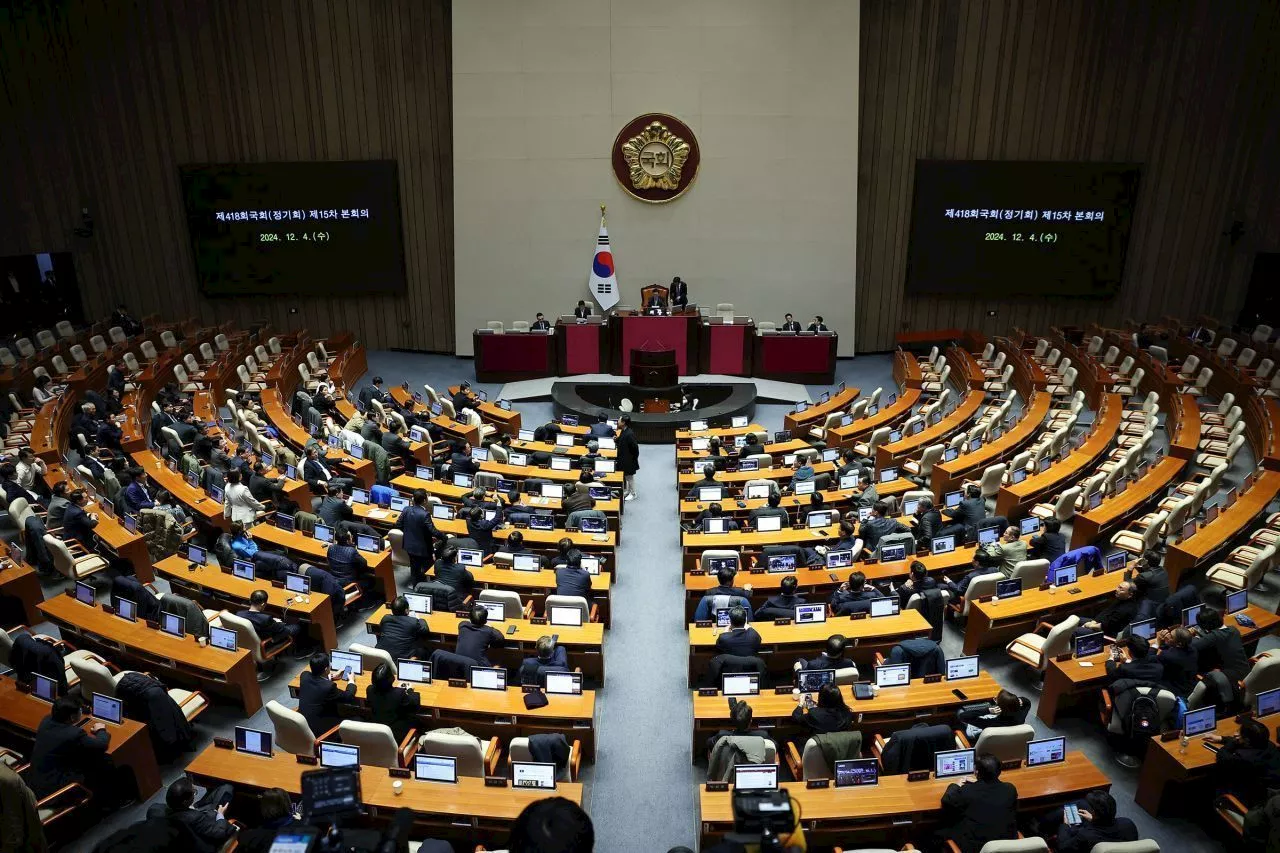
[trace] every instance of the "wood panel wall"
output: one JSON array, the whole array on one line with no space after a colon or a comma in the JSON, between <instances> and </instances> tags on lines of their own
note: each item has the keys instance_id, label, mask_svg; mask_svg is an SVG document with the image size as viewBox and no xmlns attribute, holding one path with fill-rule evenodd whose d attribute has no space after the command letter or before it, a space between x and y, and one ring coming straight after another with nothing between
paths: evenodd
<instances>
[{"instance_id":1,"label":"wood panel wall","mask_svg":"<svg viewBox=\"0 0 1280 853\"><path fill-rule=\"evenodd\" d=\"M1015 325L1041 331L1053 323L1119 322L1122 318L1154 319L1168 312L1190 317L1202 311L1232 320L1243 299L1255 252L1280 249L1280 106L1277 46L1280 42L1280 4L1267 0L878 0L863 2L857 280L858 350L889 350L898 331L959 326L1000 334ZM1144 168L1121 294L1103 302L1037 298L997 301L969 298L907 297L904 292L916 158L1113 161L1142 163ZM1245 236L1235 243L1223 234L1237 218L1244 223Z\"/></svg>"},{"instance_id":2,"label":"wood panel wall","mask_svg":"<svg viewBox=\"0 0 1280 853\"><path fill-rule=\"evenodd\" d=\"M88 317L104 316L117 301L126 301L135 312L244 323L264 319L283 329L305 327L318 334L350 328L370 347L399 347L452 352L454 344L450 60L450 6L448 0L16 0L0 9L0 255L72 251ZM387 159L398 161L408 291L406 297L204 299L198 292L178 179L179 163ZM74 237L83 205L96 223L91 239Z\"/></svg>"}]
</instances>

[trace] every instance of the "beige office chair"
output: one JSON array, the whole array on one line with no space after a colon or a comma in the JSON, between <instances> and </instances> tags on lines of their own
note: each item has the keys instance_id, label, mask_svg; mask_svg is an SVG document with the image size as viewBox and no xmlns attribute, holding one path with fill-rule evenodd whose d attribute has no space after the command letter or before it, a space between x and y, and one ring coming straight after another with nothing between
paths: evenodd
<instances>
[{"instance_id":1,"label":"beige office chair","mask_svg":"<svg viewBox=\"0 0 1280 853\"><path fill-rule=\"evenodd\" d=\"M398 744L390 727L383 724L348 719L340 721L338 734L343 744L360 747L360 765L390 768L409 767L417 750L417 729L410 729L403 741Z\"/></svg>"},{"instance_id":2,"label":"beige office chair","mask_svg":"<svg viewBox=\"0 0 1280 853\"><path fill-rule=\"evenodd\" d=\"M1227 557L1225 561L1214 564L1208 571L1206 576L1208 580L1231 590L1251 589L1259 584L1273 565L1277 550L1276 545L1272 544L1260 549L1256 549L1246 545L1234 549Z\"/></svg>"},{"instance_id":3,"label":"beige office chair","mask_svg":"<svg viewBox=\"0 0 1280 853\"><path fill-rule=\"evenodd\" d=\"M918 461L909 460L903 463L902 470L914 477L918 477L927 482L931 476L934 465L941 459L946 449L946 444L935 444L927 447Z\"/></svg>"},{"instance_id":4,"label":"beige office chair","mask_svg":"<svg viewBox=\"0 0 1280 853\"><path fill-rule=\"evenodd\" d=\"M1031 514L1043 520L1052 517L1064 522L1074 517L1076 509L1076 503L1081 494L1081 487L1074 486L1064 490L1052 503L1043 503L1034 505L1030 511Z\"/></svg>"},{"instance_id":5,"label":"beige office chair","mask_svg":"<svg viewBox=\"0 0 1280 853\"><path fill-rule=\"evenodd\" d=\"M891 430L889 427L881 427L872 431L868 440L864 442L859 442L855 441L852 446L855 452L860 456L875 458L876 448L888 441Z\"/></svg>"},{"instance_id":6,"label":"beige office chair","mask_svg":"<svg viewBox=\"0 0 1280 853\"><path fill-rule=\"evenodd\" d=\"M224 333L219 333L214 336L214 346L221 352L227 352L230 348L229 340Z\"/></svg>"},{"instance_id":7,"label":"beige office chair","mask_svg":"<svg viewBox=\"0 0 1280 853\"><path fill-rule=\"evenodd\" d=\"M549 618L553 607L558 608L573 608L579 610L581 621L585 623L598 621L598 607L590 604L587 599L581 596L573 596L549 594L546 598L544 615Z\"/></svg>"},{"instance_id":8,"label":"beige office chair","mask_svg":"<svg viewBox=\"0 0 1280 853\"><path fill-rule=\"evenodd\" d=\"M1189 393L1198 396L1204 395L1207 387L1212 380L1214 373L1212 368L1204 367L1196 375L1194 382L1179 389L1179 393Z\"/></svg>"},{"instance_id":9,"label":"beige office chair","mask_svg":"<svg viewBox=\"0 0 1280 853\"><path fill-rule=\"evenodd\" d=\"M1039 629L1048 629L1044 637L1037 633L1027 633L1015 638L1005 649L1012 657L1034 669L1042 676L1050 661L1058 655L1070 651L1072 633L1081 620L1078 616L1072 615L1056 625L1041 623Z\"/></svg>"},{"instance_id":10,"label":"beige office chair","mask_svg":"<svg viewBox=\"0 0 1280 853\"><path fill-rule=\"evenodd\" d=\"M1046 581L1050 563L1048 559L1028 559L1016 564L1010 577L1023 579L1023 589L1030 589L1038 586Z\"/></svg>"},{"instance_id":11,"label":"beige office chair","mask_svg":"<svg viewBox=\"0 0 1280 853\"><path fill-rule=\"evenodd\" d=\"M1156 841L1148 839L1129 842L1100 842L1092 847L1090 853L1160 853L1160 847Z\"/></svg>"},{"instance_id":12,"label":"beige office chair","mask_svg":"<svg viewBox=\"0 0 1280 853\"><path fill-rule=\"evenodd\" d=\"M1160 538L1163 525L1169 514L1163 510L1152 515L1145 526L1136 529L1132 527L1118 532L1111 537L1110 544L1115 547L1135 555L1139 555L1156 546Z\"/></svg>"},{"instance_id":13,"label":"beige office chair","mask_svg":"<svg viewBox=\"0 0 1280 853\"><path fill-rule=\"evenodd\" d=\"M1002 572L996 571L976 576L970 583L961 602L951 604L953 611L958 611L958 615L962 618L967 618L973 602L986 597L994 595L997 582L1006 579Z\"/></svg>"},{"instance_id":14,"label":"beige office chair","mask_svg":"<svg viewBox=\"0 0 1280 853\"><path fill-rule=\"evenodd\" d=\"M503 605L504 615L507 620L517 620L528 617L530 611L522 601L519 594L510 590L502 590L486 589L479 592L478 601L482 603L498 603Z\"/></svg>"},{"instance_id":15,"label":"beige office chair","mask_svg":"<svg viewBox=\"0 0 1280 853\"><path fill-rule=\"evenodd\" d=\"M74 338L76 334L73 325L69 321L63 320L55 324L55 329L57 333L61 338L66 339Z\"/></svg>"},{"instance_id":16,"label":"beige office chair","mask_svg":"<svg viewBox=\"0 0 1280 853\"><path fill-rule=\"evenodd\" d=\"M1256 656L1253 660L1253 666L1243 680L1243 701L1246 706L1256 710L1257 695L1263 692L1280 687L1280 649L1271 649Z\"/></svg>"},{"instance_id":17,"label":"beige office chair","mask_svg":"<svg viewBox=\"0 0 1280 853\"><path fill-rule=\"evenodd\" d=\"M71 581L79 581L108 568L108 562L97 554L86 553L78 542L68 543L48 532L44 537L44 544L50 553L56 570Z\"/></svg>"},{"instance_id":18,"label":"beige office chair","mask_svg":"<svg viewBox=\"0 0 1280 853\"><path fill-rule=\"evenodd\" d=\"M979 482L983 499L994 498L999 492L1007 467L1005 463L998 463L985 469Z\"/></svg>"},{"instance_id":19,"label":"beige office chair","mask_svg":"<svg viewBox=\"0 0 1280 853\"><path fill-rule=\"evenodd\" d=\"M249 650L256 664L260 669L270 665L285 651L292 646L292 641L285 639L279 639L265 643L259 637L252 623L224 609L217 617L221 627L236 631L238 647ZM265 681L267 677L266 673L259 671L258 680Z\"/></svg>"},{"instance_id":20,"label":"beige office chair","mask_svg":"<svg viewBox=\"0 0 1280 853\"><path fill-rule=\"evenodd\" d=\"M403 531L398 529L393 529L388 532L388 540L390 544L391 558L392 564L394 569L407 569L412 565L408 553L404 550L403 541Z\"/></svg>"},{"instance_id":21,"label":"beige office chair","mask_svg":"<svg viewBox=\"0 0 1280 853\"><path fill-rule=\"evenodd\" d=\"M733 303L717 303L716 308L716 316L720 318L732 320L735 313L735 307Z\"/></svg>"},{"instance_id":22,"label":"beige office chair","mask_svg":"<svg viewBox=\"0 0 1280 853\"><path fill-rule=\"evenodd\" d=\"M492 775L496 772L501 753L498 737L494 737L486 743L469 734L451 734L444 731L428 731L419 738L418 753L456 758L456 769L459 776L480 777Z\"/></svg>"},{"instance_id":23,"label":"beige office chair","mask_svg":"<svg viewBox=\"0 0 1280 853\"><path fill-rule=\"evenodd\" d=\"M82 697L96 692L111 697L116 697L118 684L131 670L117 671L111 664L93 656L71 657L67 662L80 681ZM201 692L175 688L166 688L167 695L178 705L184 716L190 722L197 718L210 705L207 699Z\"/></svg>"},{"instance_id":24,"label":"beige office chair","mask_svg":"<svg viewBox=\"0 0 1280 853\"><path fill-rule=\"evenodd\" d=\"M735 559L740 569L743 565L743 558L741 552L736 550L722 549L707 549L702 552L699 558L699 567L703 572L707 571L710 560L730 558Z\"/></svg>"},{"instance_id":25,"label":"beige office chair","mask_svg":"<svg viewBox=\"0 0 1280 853\"><path fill-rule=\"evenodd\" d=\"M385 664L390 667L393 677L398 676L396 662L390 652L369 645L354 643L349 646L349 652L361 655L363 671L370 673L381 664Z\"/></svg>"},{"instance_id":26,"label":"beige office chair","mask_svg":"<svg viewBox=\"0 0 1280 853\"><path fill-rule=\"evenodd\" d=\"M108 331L108 335L112 342L116 344L126 343L127 337L121 326L113 326Z\"/></svg>"},{"instance_id":27,"label":"beige office chair","mask_svg":"<svg viewBox=\"0 0 1280 853\"><path fill-rule=\"evenodd\" d=\"M1034 728L1027 724L984 728L973 746L976 755L991 754L1002 762L1026 759L1026 744L1035 738Z\"/></svg>"},{"instance_id":28,"label":"beige office chair","mask_svg":"<svg viewBox=\"0 0 1280 853\"><path fill-rule=\"evenodd\" d=\"M800 780L821 779L834 779L834 768L829 765L824 756L821 748L815 738L810 737L804 742L803 752L797 750L794 742L788 741L786 745L787 755L787 762L792 771L793 776Z\"/></svg>"},{"instance_id":29,"label":"beige office chair","mask_svg":"<svg viewBox=\"0 0 1280 853\"><path fill-rule=\"evenodd\" d=\"M504 325L502 321L488 321L486 325L487 329L494 334L503 334L505 330Z\"/></svg>"},{"instance_id":30,"label":"beige office chair","mask_svg":"<svg viewBox=\"0 0 1280 853\"><path fill-rule=\"evenodd\" d=\"M530 331L530 324L528 321L520 320L512 321L511 327L511 331L516 332L522 332L526 333Z\"/></svg>"},{"instance_id":31,"label":"beige office chair","mask_svg":"<svg viewBox=\"0 0 1280 853\"><path fill-rule=\"evenodd\" d=\"M90 345L96 354L100 354L107 351L108 347L104 338L100 335L95 335L90 338Z\"/></svg>"},{"instance_id":32,"label":"beige office chair","mask_svg":"<svg viewBox=\"0 0 1280 853\"><path fill-rule=\"evenodd\" d=\"M320 739L316 737L305 717L297 711L288 708L273 699L267 702L266 709L274 729L274 746L282 751L296 755L315 756L317 745ZM337 731L337 726L326 737Z\"/></svg>"},{"instance_id":33,"label":"beige office chair","mask_svg":"<svg viewBox=\"0 0 1280 853\"><path fill-rule=\"evenodd\" d=\"M513 762L532 762L536 761L530 748L530 742L528 737L514 737L509 744L509 760ZM568 781L577 782L582 756L581 741L573 740L570 745L570 755L564 771L568 777Z\"/></svg>"}]
</instances>

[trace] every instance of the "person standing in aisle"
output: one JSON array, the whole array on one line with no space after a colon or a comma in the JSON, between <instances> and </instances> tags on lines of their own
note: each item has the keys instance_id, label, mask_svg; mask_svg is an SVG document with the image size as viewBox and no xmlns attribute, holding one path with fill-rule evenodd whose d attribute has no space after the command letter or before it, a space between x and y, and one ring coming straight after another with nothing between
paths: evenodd
<instances>
[{"instance_id":1,"label":"person standing in aisle","mask_svg":"<svg viewBox=\"0 0 1280 853\"><path fill-rule=\"evenodd\" d=\"M639 467L639 450L638 443L631 426L630 415L624 414L619 418L620 434L616 439L617 467L624 475L624 500L629 501L634 500L636 496L634 479Z\"/></svg>"}]
</instances>

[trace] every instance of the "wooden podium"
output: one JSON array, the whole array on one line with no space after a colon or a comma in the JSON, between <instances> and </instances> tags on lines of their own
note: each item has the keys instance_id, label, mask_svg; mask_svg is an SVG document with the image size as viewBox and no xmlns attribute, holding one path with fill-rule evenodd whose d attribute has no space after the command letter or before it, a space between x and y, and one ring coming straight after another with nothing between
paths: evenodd
<instances>
[{"instance_id":1,"label":"wooden podium","mask_svg":"<svg viewBox=\"0 0 1280 853\"><path fill-rule=\"evenodd\" d=\"M675 351L671 349L652 350L632 349L630 353L630 381L633 386L640 388L668 388L678 384L679 374Z\"/></svg>"}]
</instances>

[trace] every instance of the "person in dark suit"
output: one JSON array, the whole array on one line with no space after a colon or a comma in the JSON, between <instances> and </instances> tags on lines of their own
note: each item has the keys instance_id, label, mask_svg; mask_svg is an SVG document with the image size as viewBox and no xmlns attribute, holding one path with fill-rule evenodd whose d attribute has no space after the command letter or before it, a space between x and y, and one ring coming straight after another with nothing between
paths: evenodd
<instances>
[{"instance_id":1,"label":"person in dark suit","mask_svg":"<svg viewBox=\"0 0 1280 853\"><path fill-rule=\"evenodd\" d=\"M345 672L331 673L331 664L328 651L317 651L309 658L309 669L300 675L298 693L298 712L305 717L314 735L318 737L339 724L340 720L338 706L354 704L356 700L356 686L354 681L347 681L345 688L339 688L335 682L344 677Z\"/></svg>"},{"instance_id":2,"label":"person in dark suit","mask_svg":"<svg viewBox=\"0 0 1280 853\"><path fill-rule=\"evenodd\" d=\"M452 588L462 596L466 596L473 588L475 583L474 576L466 566L461 565L458 561L458 547L454 539L443 548L433 570L435 580Z\"/></svg>"},{"instance_id":3,"label":"person in dark suit","mask_svg":"<svg viewBox=\"0 0 1280 853\"><path fill-rule=\"evenodd\" d=\"M1163 669L1163 685L1180 697L1186 698L1195 687L1198 670L1198 655L1192 649L1193 634L1185 628L1177 627L1168 636L1168 643L1158 653L1157 658Z\"/></svg>"},{"instance_id":4,"label":"person in dark suit","mask_svg":"<svg viewBox=\"0 0 1280 853\"><path fill-rule=\"evenodd\" d=\"M155 803L147 811L148 818L162 818L170 822L185 825L195 840L195 849L201 853L216 853L236 832L236 827L225 819L225 814L233 796L233 787L226 783L210 788L197 803L195 789L188 776L182 775L168 787L164 803Z\"/></svg>"},{"instance_id":5,"label":"person in dark suit","mask_svg":"<svg viewBox=\"0 0 1280 853\"><path fill-rule=\"evenodd\" d=\"M374 376L370 385L364 387L359 391L358 398L362 409L367 410L372 407L370 405L371 400L377 400L380 404L384 404L391 398L385 390L382 376Z\"/></svg>"},{"instance_id":6,"label":"person in dark suit","mask_svg":"<svg viewBox=\"0 0 1280 853\"><path fill-rule=\"evenodd\" d=\"M687 285L678 275L672 279L669 289L671 300L673 307L682 309L688 306L688 289Z\"/></svg>"},{"instance_id":7,"label":"person in dark suit","mask_svg":"<svg viewBox=\"0 0 1280 853\"><path fill-rule=\"evenodd\" d=\"M1045 559L1052 562L1066 552L1067 544L1065 537L1061 533L1061 522L1056 518L1049 518L1044 523L1044 532L1031 538L1029 545L1029 559Z\"/></svg>"},{"instance_id":8,"label":"person in dark suit","mask_svg":"<svg viewBox=\"0 0 1280 853\"><path fill-rule=\"evenodd\" d=\"M261 462L255 462L252 468L252 473L248 482L248 487L253 497L260 502L277 501L281 487L281 481L277 478L273 478L267 475L265 465Z\"/></svg>"},{"instance_id":9,"label":"person in dark suit","mask_svg":"<svg viewBox=\"0 0 1280 853\"><path fill-rule=\"evenodd\" d=\"M306 458L303 464L302 477L312 489L325 494L329 491L330 487L336 487L343 491L351 488L353 482L350 478L337 476L331 471L327 462L320 454L319 446L312 445L306 449Z\"/></svg>"},{"instance_id":10,"label":"person in dark suit","mask_svg":"<svg viewBox=\"0 0 1280 853\"><path fill-rule=\"evenodd\" d=\"M875 587L866 583L865 574L861 571L856 570L850 573L849 580L839 586L830 598L829 604L836 616L847 615L863 608L856 606L861 602L883 597Z\"/></svg>"},{"instance_id":11,"label":"person in dark suit","mask_svg":"<svg viewBox=\"0 0 1280 853\"><path fill-rule=\"evenodd\" d=\"M721 504L717 502L713 502L705 509L700 512L694 519L694 524L700 531L704 526L703 522L707 519L724 519L724 529L728 532L734 532L738 531L740 526L737 521L726 515Z\"/></svg>"},{"instance_id":12,"label":"person in dark suit","mask_svg":"<svg viewBox=\"0 0 1280 853\"><path fill-rule=\"evenodd\" d=\"M1128 581L1121 581L1116 588L1114 601L1094 618L1080 621L1081 628L1096 631L1100 630L1110 637L1115 637L1136 618L1139 602L1137 598L1135 585Z\"/></svg>"},{"instance_id":13,"label":"person in dark suit","mask_svg":"<svg viewBox=\"0 0 1280 853\"><path fill-rule=\"evenodd\" d=\"M807 701L793 709L792 720L812 734L825 734L849 730L853 720L853 714L845 702L838 686L829 682L820 688L816 705L812 706Z\"/></svg>"},{"instance_id":14,"label":"person in dark suit","mask_svg":"<svg viewBox=\"0 0 1280 853\"><path fill-rule=\"evenodd\" d=\"M344 522L354 518L354 512L352 508L343 498L341 489L336 486L330 485L327 491L327 495L322 499L316 510L316 515L327 526L336 529Z\"/></svg>"},{"instance_id":15,"label":"person in dark suit","mask_svg":"<svg viewBox=\"0 0 1280 853\"><path fill-rule=\"evenodd\" d=\"M574 310L574 314L575 318L582 319L590 317L592 314L592 310L590 306L588 306L584 300L579 300Z\"/></svg>"},{"instance_id":16,"label":"person in dark suit","mask_svg":"<svg viewBox=\"0 0 1280 853\"><path fill-rule=\"evenodd\" d=\"M1056 853L1090 853L1097 844L1108 842L1125 842L1138 840L1138 830L1133 821L1127 818L1117 817L1117 807L1114 798L1106 792L1094 790L1088 793L1084 801L1077 804L1081 821L1078 826L1070 826L1064 822L1059 828L1057 835Z\"/></svg>"},{"instance_id":17,"label":"person in dark suit","mask_svg":"<svg viewBox=\"0 0 1280 853\"><path fill-rule=\"evenodd\" d=\"M982 496L980 486L972 485L966 487L964 499L951 511L950 518L952 525L963 526L965 540L976 540L978 523L986 516L985 502Z\"/></svg>"},{"instance_id":18,"label":"person in dark suit","mask_svg":"<svg viewBox=\"0 0 1280 853\"><path fill-rule=\"evenodd\" d=\"M565 565L558 567L555 572L556 578L556 595L573 596L580 596L590 601L592 593L592 582L591 575L581 568L581 555L570 556L569 562Z\"/></svg>"},{"instance_id":19,"label":"person in dark suit","mask_svg":"<svg viewBox=\"0 0 1280 853\"><path fill-rule=\"evenodd\" d=\"M666 308L666 304L659 292L654 292L646 302L645 307L647 312L661 312Z\"/></svg>"},{"instance_id":20,"label":"person in dark suit","mask_svg":"<svg viewBox=\"0 0 1280 853\"><path fill-rule=\"evenodd\" d=\"M808 330L810 332L823 332L828 331L828 329L824 322L824 318L820 315L815 315L813 322L809 325Z\"/></svg>"},{"instance_id":21,"label":"person in dark suit","mask_svg":"<svg viewBox=\"0 0 1280 853\"><path fill-rule=\"evenodd\" d=\"M389 455L398 455L407 467L416 467L417 461L410 444L405 438L405 428L394 420L383 433L379 442Z\"/></svg>"},{"instance_id":22,"label":"person in dark suit","mask_svg":"<svg viewBox=\"0 0 1280 853\"><path fill-rule=\"evenodd\" d=\"M98 524L98 514L86 512L84 507L88 504L87 493L82 489L76 489L69 495L69 503L64 513L62 525L63 531L63 538L73 539L81 544L87 551L91 552L95 551L95 544L93 530Z\"/></svg>"},{"instance_id":23,"label":"person in dark suit","mask_svg":"<svg viewBox=\"0 0 1280 853\"><path fill-rule=\"evenodd\" d=\"M931 499L927 497L921 497L917 504L912 531L916 542L923 547L931 549L933 538L939 535L943 527L941 513L935 508Z\"/></svg>"},{"instance_id":24,"label":"person in dark suit","mask_svg":"<svg viewBox=\"0 0 1280 853\"><path fill-rule=\"evenodd\" d=\"M781 507L781 493L771 490L766 498L767 506L755 508L748 513L748 520L753 528L757 526L758 519L762 517L778 517L782 519L781 524L784 529L791 524L789 513Z\"/></svg>"},{"instance_id":25,"label":"person in dark suit","mask_svg":"<svg viewBox=\"0 0 1280 853\"><path fill-rule=\"evenodd\" d=\"M888 517L889 508L885 501L877 501L873 507L871 515L859 525L859 535L867 552L874 552L879 542L884 536L896 533L910 532L910 528L895 519Z\"/></svg>"},{"instance_id":26,"label":"person in dark suit","mask_svg":"<svg viewBox=\"0 0 1280 853\"><path fill-rule=\"evenodd\" d=\"M501 633L487 624L488 612L483 606L475 605L471 610L468 622L459 623L455 654L472 660L478 665L486 667L492 665L486 655L489 649L503 646L503 637Z\"/></svg>"},{"instance_id":27,"label":"person in dark suit","mask_svg":"<svg viewBox=\"0 0 1280 853\"><path fill-rule=\"evenodd\" d=\"M817 657L812 659L797 661L795 668L801 670L839 669L844 668L856 667L856 663L845 656L847 641L843 635L835 634L828 637L825 650Z\"/></svg>"},{"instance_id":28,"label":"person in dark suit","mask_svg":"<svg viewBox=\"0 0 1280 853\"><path fill-rule=\"evenodd\" d=\"M795 613L795 606L806 603L805 597L795 593L798 585L797 577L792 573L782 578L780 585L780 594L768 598L765 603L756 610L754 618L758 620L768 620L782 618L793 618Z\"/></svg>"},{"instance_id":29,"label":"person in dark suit","mask_svg":"<svg viewBox=\"0 0 1280 853\"><path fill-rule=\"evenodd\" d=\"M523 659L519 672L521 684L544 684L543 676L547 672L569 672L567 649L557 644L552 636L543 635L536 642L536 656Z\"/></svg>"},{"instance_id":30,"label":"person in dark suit","mask_svg":"<svg viewBox=\"0 0 1280 853\"><path fill-rule=\"evenodd\" d=\"M711 600L721 595L738 597L749 600L752 589L751 584L746 584L742 587L733 586L736 572L732 567L723 567L717 570L717 585L707 590L704 594L695 613L695 619L708 619L713 617L709 608Z\"/></svg>"},{"instance_id":31,"label":"person in dark suit","mask_svg":"<svg viewBox=\"0 0 1280 853\"><path fill-rule=\"evenodd\" d=\"M943 827L938 834L940 840L947 839L954 841L963 853L978 853L988 841L1015 838L1017 833L1016 815L1018 794L1015 786L999 779L1001 771L999 759L989 754L977 757L975 777L949 785L942 798L943 816Z\"/></svg>"},{"instance_id":32,"label":"person in dark suit","mask_svg":"<svg viewBox=\"0 0 1280 853\"><path fill-rule=\"evenodd\" d=\"M420 697L416 691L396 686L394 682L394 673L390 666L382 662L373 671L370 684L366 690L366 703L369 710L371 722L389 726L397 743L403 741L415 722L415 716L420 706Z\"/></svg>"},{"instance_id":33,"label":"person in dark suit","mask_svg":"<svg viewBox=\"0 0 1280 853\"><path fill-rule=\"evenodd\" d=\"M897 590L901 607L905 608L912 595L939 587L938 581L928 574L927 568L921 561L911 561L909 568L909 577Z\"/></svg>"},{"instance_id":34,"label":"person in dark suit","mask_svg":"<svg viewBox=\"0 0 1280 853\"><path fill-rule=\"evenodd\" d=\"M475 408L476 403L473 399L470 382L465 380L459 383L457 392L452 395L451 400L456 412L460 414L464 408ZM469 452L469 446L466 451Z\"/></svg>"},{"instance_id":35,"label":"person in dark suit","mask_svg":"<svg viewBox=\"0 0 1280 853\"><path fill-rule=\"evenodd\" d=\"M111 737L103 724L95 722L87 731L76 724L82 716L78 700L65 696L55 700L49 716L42 720L37 729L30 758L30 769L25 779L37 797L45 797L72 782L88 783L105 780L108 770L105 758Z\"/></svg>"},{"instance_id":36,"label":"person in dark suit","mask_svg":"<svg viewBox=\"0 0 1280 853\"><path fill-rule=\"evenodd\" d=\"M591 424L589 428L590 435L597 437L613 437L617 434L614 429L608 422L608 414L601 414L595 423Z\"/></svg>"},{"instance_id":37,"label":"person in dark suit","mask_svg":"<svg viewBox=\"0 0 1280 853\"><path fill-rule=\"evenodd\" d=\"M496 513L492 519L486 518L486 509L478 505L463 513L466 520L467 535L476 542L486 556L491 555L495 549L493 532L501 523L501 515Z\"/></svg>"},{"instance_id":38,"label":"person in dark suit","mask_svg":"<svg viewBox=\"0 0 1280 853\"><path fill-rule=\"evenodd\" d=\"M801 324L796 321L791 313L787 313L784 317L784 321L780 328L781 331L790 332L798 332L802 330Z\"/></svg>"},{"instance_id":39,"label":"person in dark suit","mask_svg":"<svg viewBox=\"0 0 1280 853\"><path fill-rule=\"evenodd\" d=\"M127 488L123 489L123 498L122 503L135 514L142 509L152 509L155 505L153 497L147 486L147 480L145 472L140 468L134 468L129 471L132 479Z\"/></svg>"},{"instance_id":40,"label":"person in dark suit","mask_svg":"<svg viewBox=\"0 0 1280 853\"><path fill-rule=\"evenodd\" d=\"M257 809L260 822L256 828L242 830L238 835L236 850L240 853L269 853L279 831L298 828L302 823L294 817L293 804L288 793L281 788L268 788L258 796Z\"/></svg>"},{"instance_id":41,"label":"person in dark suit","mask_svg":"<svg viewBox=\"0 0 1280 853\"><path fill-rule=\"evenodd\" d=\"M1131 679L1146 682L1161 682L1164 677L1164 668L1156 656L1152 655L1148 642L1141 637L1131 636L1122 641L1131 659L1124 663L1118 649L1109 656L1106 662L1106 672L1111 682L1123 679Z\"/></svg>"},{"instance_id":42,"label":"person in dark suit","mask_svg":"<svg viewBox=\"0 0 1280 853\"><path fill-rule=\"evenodd\" d=\"M1224 626L1222 611L1206 606L1199 613L1196 636L1190 648L1197 654L1199 671L1204 674L1214 668L1219 668L1233 682L1242 681L1252 667L1244 648L1239 630L1233 626Z\"/></svg>"},{"instance_id":43,"label":"person in dark suit","mask_svg":"<svg viewBox=\"0 0 1280 853\"><path fill-rule=\"evenodd\" d=\"M393 599L389 606L391 612L380 620L376 647L386 651L396 660L412 658L426 657L427 647L430 632L425 621L409 613L408 600L401 594Z\"/></svg>"},{"instance_id":44,"label":"person in dark suit","mask_svg":"<svg viewBox=\"0 0 1280 853\"><path fill-rule=\"evenodd\" d=\"M423 489L416 489L412 495L412 504L401 512L395 527L403 532L402 546L409 558L411 583L416 584L423 579L433 556L435 539L440 536L427 509L427 492Z\"/></svg>"},{"instance_id":45,"label":"person in dark suit","mask_svg":"<svg viewBox=\"0 0 1280 853\"><path fill-rule=\"evenodd\" d=\"M545 319L543 313L537 312L535 321L530 326L531 331L548 331L551 327L550 322Z\"/></svg>"},{"instance_id":46,"label":"person in dark suit","mask_svg":"<svg viewBox=\"0 0 1280 853\"><path fill-rule=\"evenodd\" d=\"M753 628L746 625L747 613L743 607L735 606L730 611L730 630L716 637L716 649L718 653L747 657L756 655L761 645L762 640L758 632Z\"/></svg>"},{"instance_id":47,"label":"person in dark suit","mask_svg":"<svg viewBox=\"0 0 1280 853\"><path fill-rule=\"evenodd\" d=\"M994 698L991 706L984 708L979 707L961 710L957 715L957 720L960 727L971 741L980 736L982 731L989 728L1021 725L1025 722L1031 703L1002 688Z\"/></svg>"},{"instance_id":48,"label":"person in dark suit","mask_svg":"<svg viewBox=\"0 0 1280 853\"><path fill-rule=\"evenodd\" d=\"M617 452L617 469L624 474L624 500L629 501L634 500L636 496L634 478L639 468L639 445L631 427L631 420L629 415L624 414L618 419L621 430L616 442Z\"/></svg>"},{"instance_id":49,"label":"person in dark suit","mask_svg":"<svg viewBox=\"0 0 1280 853\"><path fill-rule=\"evenodd\" d=\"M359 550L352 545L352 532L343 526L336 531L334 542L325 553L330 573L344 586L351 583L356 583L364 594L374 590L375 579L369 568L367 560Z\"/></svg>"},{"instance_id":50,"label":"person in dark suit","mask_svg":"<svg viewBox=\"0 0 1280 853\"><path fill-rule=\"evenodd\" d=\"M1215 762L1214 774L1217 781L1218 790L1234 794L1246 803L1260 802L1266 798L1267 791L1280 786L1280 748L1270 740L1270 732L1265 724L1253 718L1247 718L1240 726L1238 735L1225 737L1217 735L1206 735L1205 741L1220 746Z\"/></svg>"},{"instance_id":51,"label":"person in dark suit","mask_svg":"<svg viewBox=\"0 0 1280 853\"><path fill-rule=\"evenodd\" d=\"M296 643L303 627L298 623L286 623L273 617L264 610L268 600L268 593L262 589L257 589L249 595L250 609L239 611L236 615L252 624L260 640L264 643L282 638L286 638L292 642Z\"/></svg>"}]
</instances>

